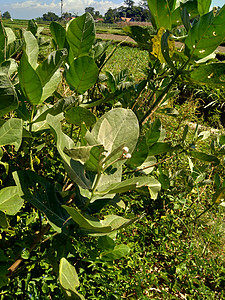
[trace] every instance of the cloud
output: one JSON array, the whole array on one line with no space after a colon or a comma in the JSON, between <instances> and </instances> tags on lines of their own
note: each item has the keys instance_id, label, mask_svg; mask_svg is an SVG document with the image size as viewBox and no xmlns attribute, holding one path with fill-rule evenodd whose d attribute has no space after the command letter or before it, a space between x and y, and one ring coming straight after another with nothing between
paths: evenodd
<instances>
[{"instance_id":1,"label":"cloud","mask_svg":"<svg viewBox=\"0 0 225 300\"><path fill-rule=\"evenodd\" d=\"M47 0L43 1L27 0L20 2L14 2L3 5L4 11L8 10L13 18L30 19L40 17L45 13L49 12L53 12L60 16L61 6L61 0L53 1L49 1ZM116 8L124 4L122 2L117 4L110 0L63 0L63 12L68 12L75 13L79 15L84 14L85 8L90 6L104 15L106 11L107 11L109 7Z\"/></svg>"}]
</instances>

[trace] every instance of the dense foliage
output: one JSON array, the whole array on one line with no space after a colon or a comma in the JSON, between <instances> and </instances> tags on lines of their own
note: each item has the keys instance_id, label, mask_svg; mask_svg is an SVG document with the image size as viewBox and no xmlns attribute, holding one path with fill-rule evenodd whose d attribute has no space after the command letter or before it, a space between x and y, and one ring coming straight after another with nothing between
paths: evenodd
<instances>
[{"instance_id":1,"label":"dense foliage","mask_svg":"<svg viewBox=\"0 0 225 300\"><path fill-rule=\"evenodd\" d=\"M219 89L224 89L224 63L216 61L214 51L225 38L225 5L219 12L209 11L210 3L203 1L188 1L177 7L175 1L161 1L166 5L150 0L149 4L156 32L154 36L147 28L135 26L124 29L149 55L144 78L135 82L126 69L113 74L109 69L103 73L104 66L114 54L115 49L108 54L110 43L96 40L93 16L87 13L71 21L66 28L55 22L50 24L52 52L46 57L40 54L46 43L41 37L41 30L34 21L30 21L26 31L15 32L1 23L0 32L0 160L1 187L0 194L0 260L1 266L0 273L1 299L29 298L34 299L48 299L54 291L54 299L122 299L141 299L153 297L197 297L201 295L224 297L224 261L218 259L223 256L217 244L204 246L207 227L203 224L201 217L212 209L221 224L223 220L219 212L223 209L225 185L224 176L225 135L211 136L209 131L199 131L197 124L192 131L190 124L180 125L177 110L166 105L169 100L177 97L180 80L187 85L202 84ZM202 258L197 256L192 240L203 243ZM172 36L173 29L183 23L185 36ZM206 261L203 257L211 250L217 252L218 260L216 266L209 261L215 262L213 255ZM177 52L173 42L178 39L184 46L183 50ZM220 238L221 229L214 227L214 234ZM177 116L172 125L166 122L172 116ZM188 18L194 18L199 15L193 25ZM120 259L126 259L126 264L122 264ZM211 274L208 268L212 265Z\"/></svg>"}]
</instances>

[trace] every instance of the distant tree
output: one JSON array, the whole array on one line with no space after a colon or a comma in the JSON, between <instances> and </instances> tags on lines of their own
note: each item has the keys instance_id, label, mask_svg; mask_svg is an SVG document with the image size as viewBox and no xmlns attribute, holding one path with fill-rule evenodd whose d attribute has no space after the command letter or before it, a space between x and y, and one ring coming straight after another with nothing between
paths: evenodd
<instances>
[{"instance_id":1,"label":"distant tree","mask_svg":"<svg viewBox=\"0 0 225 300\"><path fill-rule=\"evenodd\" d=\"M124 0L124 4L128 6L130 8L132 8L133 7L135 2L132 0Z\"/></svg>"},{"instance_id":2,"label":"distant tree","mask_svg":"<svg viewBox=\"0 0 225 300\"><path fill-rule=\"evenodd\" d=\"M3 13L2 17L5 19L11 19L11 16L9 12L7 11Z\"/></svg>"},{"instance_id":3,"label":"distant tree","mask_svg":"<svg viewBox=\"0 0 225 300\"><path fill-rule=\"evenodd\" d=\"M111 24L115 22L115 16L116 18L115 13L115 11L118 11L115 9L109 8L107 12L105 14L105 21L103 22L107 23L111 23Z\"/></svg>"},{"instance_id":4,"label":"distant tree","mask_svg":"<svg viewBox=\"0 0 225 300\"><path fill-rule=\"evenodd\" d=\"M73 16L71 15L73 14L66 12L62 14L62 18L65 19L69 19Z\"/></svg>"},{"instance_id":5,"label":"distant tree","mask_svg":"<svg viewBox=\"0 0 225 300\"><path fill-rule=\"evenodd\" d=\"M55 13L51 12L46 13L48 14L43 14L43 20L46 21L58 21L60 19L59 16L58 17Z\"/></svg>"},{"instance_id":6,"label":"distant tree","mask_svg":"<svg viewBox=\"0 0 225 300\"><path fill-rule=\"evenodd\" d=\"M90 13L94 18L95 12L95 11L93 7L86 7L85 9L85 13L89 12L87 13Z\"/></svg>"}]
</instances>

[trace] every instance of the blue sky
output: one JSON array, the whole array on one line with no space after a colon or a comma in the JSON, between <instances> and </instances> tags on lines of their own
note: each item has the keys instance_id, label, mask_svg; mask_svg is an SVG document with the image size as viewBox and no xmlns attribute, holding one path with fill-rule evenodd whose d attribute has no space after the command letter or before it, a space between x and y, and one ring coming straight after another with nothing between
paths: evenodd
<instances>
[{"instance_id":1,"label":"blue sky","mask_svg":"<svg viewBox=\"0 0 225 300\"><path fill-rule=\"evenodd\" d=\"M50 11L54 12L58 15L60 15L60 0L1 0L0 7L1 12L9 11L12 17L12 18L25 19L30 19L40 17L45 13ZM109 7L115 8L123 5L123 0L63 0L64 5L62 11L67 12L75 13L79 15L83 14L86 7L90 6L101 12L103 15L107 11ZM221 7L225 4L225 0L212 0L212 6L221 6ZM135 0L136 4L140 1L139 0Z\"/></svg>"}]
</instances>

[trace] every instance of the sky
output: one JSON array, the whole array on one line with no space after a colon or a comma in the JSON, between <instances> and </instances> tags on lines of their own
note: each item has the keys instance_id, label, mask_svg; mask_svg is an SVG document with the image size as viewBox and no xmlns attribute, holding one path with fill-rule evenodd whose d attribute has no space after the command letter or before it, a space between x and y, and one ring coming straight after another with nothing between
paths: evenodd
<instances>
[{"instance_id":1,"label":"sky","mask_svg":"<svg viewBox=\"0 0 225 300\"><path fill-rule=\"evenodd\" d=\"M53 12L60 16L61 6L60 7L61 0L0 0L0 10L3 14L6 10L10 12L12 18L19 19L34 19L38 17L42 17L44 13ZM123 0L63 0L63 12L71 12L69 13L80 15L84 13L86 7L94 7L94 9L104 15L106 11L107 11L109 7L114 8L124 5ZM212 6L218 6L222 7L225 3L225 0L212 0ZM139 0L135 0L135 3L138 4Z\"/></svg>"}]
</instances>

